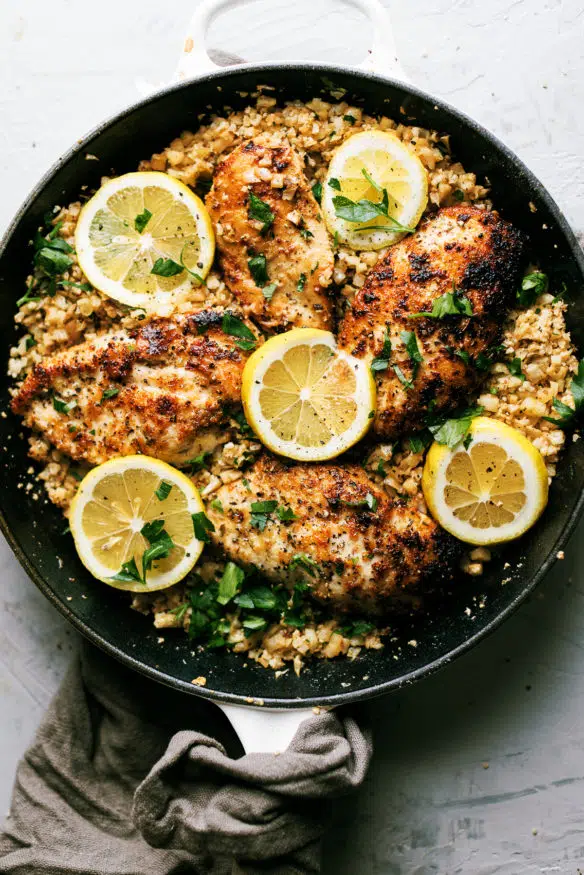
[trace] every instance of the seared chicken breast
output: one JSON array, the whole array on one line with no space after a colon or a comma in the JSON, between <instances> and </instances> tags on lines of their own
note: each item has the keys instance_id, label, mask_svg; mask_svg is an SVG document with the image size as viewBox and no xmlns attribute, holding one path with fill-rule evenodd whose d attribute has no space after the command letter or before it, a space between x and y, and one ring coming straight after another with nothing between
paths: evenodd
<instances>
[{"instance_id":1,"label":"seared chicken breast","mask_svg":"<svg viewBox=\"0 0 584 875\"><path fill-rule=\"evenodd\" d=\"M392 438L424 427L425 414L451 410L462 404L477 385L489 362L489 349L499 341L502 325L518 284L525 238L496 213L465 204L441 210L424 220L416 233L390 248L385 256L369 274L340 327L339 347L370 362L377 357L374 367L378 393L374 430L380 436ZM437 308L441 315L428 316L439 297L442 306Z\"/></svg>"},{"instance_id":2,"label":"seared chicken breast","mask_svg":"<svg viewBox=\"0 0 584 875\"><path fill-rule=\"evenodd\" d=\"M300 326L328 329L332 326L332 303L325 291L331 282L334 258L318 205L305 178L301 157L288 143L270 135L263 134L239 146L218 166L206 203L215 226L218 251L225 282L247 314L266 330L283 330Z\"/></svg>"},{"instance_id":3,"label":"seared chicken breast","mask_svg":"<svg viewBox=\"0 0 584 875\"><path fill-rule=\"evenodd\" d=\"M224 417L224 406L240 402L242 371L248 354L238 347L236 338L222 331L223 311L203 310L171 319L156 319L133 331L115 330L48 357L31 371L12 400L12 410L23 416L26 425L40 432L57 448L75 459L97 465L114 456L142 453L179 465L202 452L211 450L221 441L217 426Z\"/></svg>"},{"instance_id":4,"label":"seared chicken breast","mask_svg":"<svg viewBox=\"0 0 584 875\"><path fill-rule=\"evenodd\" d=\"M221 487L213 496L217 500L206 510L215 528L212 537L217 546L233 561L249 568L255 567L270 580L291 585L300 580L309 582L313 597L342 611L354 609L381 612L387 603L429 578L435 583L449 576L457 555L456 542L429 517L400 501L393 501L370 481L360 467L353 465L316 464L288 466L271 457L262 457L241 479ZM274 509L264 519L253 513L252 502L276 502L279 509L291 509L295 517L289 521L279 519L290 515Z\"/></svg>"}]
</instances>

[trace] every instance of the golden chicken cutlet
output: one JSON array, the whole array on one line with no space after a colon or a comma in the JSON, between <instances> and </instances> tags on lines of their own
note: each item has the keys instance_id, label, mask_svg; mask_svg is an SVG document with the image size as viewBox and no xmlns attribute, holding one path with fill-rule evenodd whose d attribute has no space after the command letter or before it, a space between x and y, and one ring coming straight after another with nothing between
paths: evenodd
<instances>
[{"instance_id":1,"label":"golden chicken cutlet","mask_svg":"<svg viewBox=\"0 0 584 875\"><path fill-rule=\"evenodd\" d=\"M362 468L355 465L299 464L290 467L268 456L259 459L244 478L220 487L207 513L215 528L211 537L229 559L248 568L255 567L270 580L291 585L299 581L308 581L313 597L341 611L359 610L380 613L390 600L413 591L420 582L429 579L436 584L450 576L458 554L457 543L428 516L398 500L393 500L369 480Z\"/></svg>"},{"instance_id":2,"label":"golden chicken cutlet","mask_svg":"<svg viewBox=\"0 0 584 875\"><path fill-rule=\"evenodd\" d=\"M113 457L141 453L178 465L205 451L210 451L221 442L218 426L224 416L225 405L240 403L242 370L249 353L239 346L242 328L251 334L251 329L231 313L214 310L203 310L174 318L153 320L137 330L116 330L49 356L33 368L12 399L12 410L23 417L26 425L41 433L56 447L76 460L99 464Z\"/></svg>"},{"instance_id":3,"label":"golden chicken cutlet","mask_svg":"<svg viewBox=\"0 0 584 875\"><path fill-rule=\"evenodd\" d=\"M339 346L354 355L369 360L376 377L378 402L373 430L380 436L393 438L424 427L426 414L450 411L464 403L492 362L501 334L504 318L519 282L525 243L525 237L496 213L465 204L442 209L422 222L417 232L393 246L369 274L340 327Z\"/></svg>"},{"instance_id":4,"label":"golden chicken cutlet","mask_svg":"<svg viewBox=\"0 0 584 875\"><path fill-rule=\"evenodd\" d=\"M225 281L248 317L255 319L263 329L282 331L295 327L332 328L333 305L325 290L331 283L334 263L333 254L325 226L321 219L319 207L308 185L300 156L286 141L265 133L239 146L217 167L206 204L215 227L219 257Z\"/></svg>"}]
</instances>

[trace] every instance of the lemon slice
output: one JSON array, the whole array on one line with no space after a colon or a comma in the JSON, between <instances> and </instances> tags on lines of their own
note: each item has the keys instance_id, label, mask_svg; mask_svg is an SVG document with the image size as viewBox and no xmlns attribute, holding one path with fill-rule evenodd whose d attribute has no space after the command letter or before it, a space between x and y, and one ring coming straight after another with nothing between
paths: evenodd
<instances>
[{"instance_id":1,"label":"lemon slice","mask_svg":"<svg viewBox=\"0 0 584 875\"><path fill-rule=\"evenodd\" d=\"M440 525L460 540L477 545L485 545L505 542L519 537L536 522L546 506L548 495L548 476L544 461L538 450L517 430L495 419L479 417L473 420L469 433L470 441L467 449L460 443L454 450L434 442L426 458L422 481L423 492L430 511Z\"/></svg>"},{"instance_id":2,"label":"lemon slice","mask_svg":"<svg viewBox=\"0 0 584 875\"><path fill-rule=\"evenodd\" d=\"M121 176L106 182L81 210L75 233L75 245L80 267L91 283L106 295L124 304L160 314L168 313L179 298L186 298L194 285L205 279L213 262L215 245L212 224L204 204L185 184L166 174L157 172L136 172Z\"/></svg>"},{"instance_id":3,"label":"lemon slice","mask_svg":"<svg viewBox=\"0 0 584 875\"><path fill-rule=\"evenodd\" d=\"M271 338L249 358L244 369L242 381L242 399L247 419L260 440L274 452L296 460L315 461L333 458L349 448L364 436L373 420L375 405L375 385L367 364L338 349L333 334L320 329L298 328Z\"/></svg>"},{"instance_id":4,"label":"lemon slice","mask_svg":"<svg viewBox=\"0 0 584 875\"><path fill-rule=\"evenodd\" d=\"M194 536L193 514L204 513L204 506L194 485L185 475L160 460L141 455L134 455L111 460L91 470L83 480L71 505L69 520L76 547L82 562L94 577L116 588L136 592L152 591L169 587L184 578L200 557L204 544ZM166 556L154 559L142 583L130 567L133 563L143 579L143 558L152 542L164 543L164 531L173 542ZM155 524L149 530L154 533L162 527L163 532L146 538L142 532L146 524Z\"/></svg>"},{"instance_id":5,"label":"lemon slice","mask_svg":"<svg viewBox=\"0 0 584 875\"><path fill-rule=\"evenodd\" d=\"M322 209L329 232L355 250L378 250L397 242L405 233L399 226L414 229L426 208L428 197L428 183L427 172L413 150L391 133L380 131L364 131L349 138L340 146L333 156L323 188ZM349 221L338 216L339 204L334 202L335 198L344 197L355 203L364 200L381 205L383 201L383 189L387 192L387 216L380 214L360 222Z\"/></svg>"}]
</instances>

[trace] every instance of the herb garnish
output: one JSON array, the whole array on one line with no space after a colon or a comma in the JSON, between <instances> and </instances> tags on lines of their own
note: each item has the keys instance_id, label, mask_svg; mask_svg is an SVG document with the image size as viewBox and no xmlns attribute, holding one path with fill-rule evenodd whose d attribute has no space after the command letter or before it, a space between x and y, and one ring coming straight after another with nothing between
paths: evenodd
<instances>
[{"instance_id":1,"label":"herb garnish","mask_svg":"<svg viewBox=\"0 0 584 875\"><path fill-rule=\"evenodd\" d=\"M505 353L505 348L501 345L496 345L488 348L484 352L480 352L476 358L475 363L475 367L479 370L484 371L488 370L493 363L502 355Z\"/></svg>"},{"instance_id":2,"label":"herb garnish","mask_svg":"<svg viewBox=\"0 0 584 875\"><path fill-rule=\"evenodd\" d=\"M225 334L241 339L235 343L240 348L247 351L255 348L256 340L255 336L243 321L234 315L230 311L226 311L223 316L222 321L222 329Z\"/></svg>"},{"instance_id":3,"label":"herb garnish","mask_svg":"<svg viewBox=\"0 0 584 875\"><path fill-rule=\"evenodd\" d=\"M220 499L214 499L211 503L210 505L212 509L218 512L223 514L224 513L224 509L222 503Z\"/></svg>"},{"instance_id":4,"label":"herb garnish","mask_svg":"<svg viewBox=\"0 0 584 875\"><path fill-rule=\"evenodd\" d=\"M260 199L253 192L249 192L248 213L250 219L261 222L263 226L260 233L264 234L269 229L274 222L275 216L268 204Z\"/></svg>"},{"instance_id":5,"label":"herb garnish","mask_svg":"<svg viewBox=\"0 0 584 875\"><path fill-rule=\"evenodd\" d=\"M515 357L514 359L506 363L509 371L512 375L519 378L523 383L526 378L522 371L522 362L519 357Z\"/></svg>"},{"instance_id":6,"label":"herb garnish","mask_svg":"<svg viewBox=\"0 0 584 875\"><path fill-rule=\"evenodd\" d=\"M189 467L191 469L191 473L195 473L207 467L207 458L213 454L209 451L205 451L197 456L181 464L181 467L185 468Z\"/></svg>"},{"instance_id":7,"label":"herb garnish","mask_svg":"<svg viewBox=\"0 0 584 875\"><path fill-rule=\"evenodd\" d=\"M415 332L411 331L402 331L400 337L404 343L409 356L413 364L412 380L414 379L417 373L419 366L423 361L423 357L419 349Z\"/></svg>"},{"instance_id":8,"label":"herb garnish","mask_svg":"<svg viewBox=\"0 0 584 875\"><path fill-rule=\"evenodd\" d=\"M297 515L293 511L290 507L278 506L276 510L276 514L281 522L285 522L292 521L298 519Z\"/></svg>"},{"instance_id":9,"label":"herb garnish","mask_svg":"<svg viewBox=\"0 0 584 875\"><path fill-rule=\"evenodd\" d=\"M408 319L421 318L430 318L441 319L447 316L473 316L473 309L470 301L453 283L453 291L445 293L433 301L431 312L423 311L412 314L408 314Z\"/></svg>"},{"instance_id":10,"label":"herb garnish","mask_svg":"<svg viewBox=\"0 0 584 875\"><path fill-rule=\"evenodd\" d=\"M355 509L361 509L366 508L372 512L376 511L378 507L378 500L372 493L368 492L364 498L357 501L348 501L342 500L341 502L344 506Z\"/></svg>"},{"instance_id":11,"label":"herb garnish","mask_svg":"<svg viewBox=\"0 0 584 875\"><path fill-rule=\"evenodd\" d=\"M53 394L52 401L53 407L57 412L62 413L67 415L72 410L77 406L77 402L74 398L70 401L66 402L54 395Z\"/></svg>"},{"instance_id":12,"label":"herb garnish","mask_svg":"<svg viewBox=\"0 0 584 875\"><path fill-rule=\"evenodd\" d=\"M184 267L173 260L169 258L165 259L160 256L155 262L150 272L151 274L163 277L172 277L177 275L184 271Z\"/></svg>"},{"instance_id":13,"label":"herb garnish","mask_svg":"<svg viewBox=\"0 0 584 875\"><path fill-rule=\"evenodd\" d=\"M167 558L171 550L174 546L174 542L164 527L164 519L159 519L144 525L141 530L143 537L149 542L150 546L145 550L142 558L143 574L144 583L146 580L147 571L151 568L153 562L158 559Z\"/></svg>"},{"instance_id":14,"label":"herb garnish","mask_svg":"<svg viewBox=\"0 0 584 875\"><path fill-rule=\"evenodd\" d=\"M413 388L413 379L411 380L406 377L400 367L396 363L391 367L393 367L394 372L406 390Z\"/></svg>"},{"instance_id":15,"label":"herb garnish","mask_svg":"<svg viewBox=\"0 0 584 875\"><path fill-rule=\"evenodd\" d=\"M553 408L559 415L560 419L546 416L543 418L563 429L571 426L577 418L579 418L584 408L584 358L579 362L577 372L570 383L569 390L571 392L574 402L574 408L556 399L553 400Z\"/></svg>"},{"instance_id":16,"label":"herb garnish","mask_svg":"<svg viewBox=\"0 0 584 875\"><path fill-rule=\"evenodd\" d=\"M204 512L192 513L192 519L194 532L196 539L204 543L209 543L210 539L209 532L214 532L215 530L214 524L208 518Z\"/></svg>"},{"instance_id":17,"label":"herb garnish","mask_svg":"<svg viewBox=\"0 0 584 875\"><path fill-rule=\"evenodd\" d=\"M345 637L351 638L357 636L363 637L370 633L375 627L373 623L361 620L357 620L346 626L341 627L339 630Z\"/></svg>"},{"instance_id":18,"label":"herb garnish","mask_svg":"<svg viewBox=\"0 0 584 875\"><path fill-rule=\"evenodd\" d=\"M540 295L546 292L548 288L548 278L546 274L538 271L533 271L522 278L521 287L516 294L519 305L525 307L532 306Z\"/></svg>"},{"instance_id":19,"label":"herb garnish","mask_svg":"<svg viewBox=\"0 0 584 875\"><path fill-rule=\"evenodd\" d=\"M297 284L296 288L298 292L302 292L304 289L307 279L307 277L305 273L301 273L299 278Z\"/></svg>"},{"instance_id":20,"label":"herb garnish","mask_svg":"<svg viewBox=\"0 0 584 875\"><path fill-rule=\"evenodd\" d=\"M335 190L340 192L341 190L341 186L340 181L336 178L331 178L328 182L329 187Z\"/></svg>"},{"instance_id":21,"label":"herb garnish","mask_svg":"<svg viewBox=\"0 0 584 875\"><path fill-rule=\"evenodd\" d=\"M222 576L219 582L219 586L217 598L218 604L226 605L236 595L242 584L245 576L244 570L230 560L226 565Z\"/></svg>"},{"instance_id":22,"label":"herb garnish","mask_svg":"<svg viewBox=\"0 0 584 875\"><path fill-rule=\"evenodd\" d=\"M30 335L26 337L25 342L25 347L26 351L30 350L32 348L37 345L37 341L31 336Z\"/></svg>"},{"instance_id":23,"label":"herb garnish","mask_svg":"<svg viewBox=\"0 0 584 875\"><path fill-rule=\"evenodd\" d=\"M453 448L465 438L469 431L473 419L482 414L484 408L478 405L462 410L458 415L450 417L430 414L427 418L427 425L436 442L447 445L449 448Z\"/></svg>"},{"instance_id":24,"label":"herb garnish","mask_svg":"<svg viewBox=\"0 0 584 875\"><path fill-rule=\"evenodd\" d=\"M392 349L392 347L388 325L384 335L382 349L378 355L374 357L371 363L370 368L373 373L386 370L388 367Z\"/></svg>"},{"instance_id":25,"label":"herb garnish","mask_svg":"<svg viewBox=\"0 0 584 875\"><path fill-rule=\"evenodd\" d=\"M350 114L346 114L343 116L343 120L347 122L351 125L354 125L356 122L356 118Z\"/></svg>"},{"instance_id":26,"label":"herb garnish","mask_svg":"<svg viewBox=\"0 0 584 875\"><path fill-rule=\"evenodd\" d=\"M359 224L363 224L379 216L386 218L391 224L391 226L380 225L375 227L376 230L384 230L390 232L399 231L413 233L414 229L402 225L389 214L389 196L387 190L378 185L364 167L361 172L373 188L382 195L381 202L376 202L363 198L356 202L342 195L338 195L333 198L333 204L336 216L348 222ZM339 181L331 179L328 185L340 191ZM358 231L365 231L374 230L370 225L366 228L356 229Z\"/></svg>"},{"instance_id":27,"label":"herb garnish","mask_svg":"<svg viewBox=\"0 0 584 875\"><path fill-rule=\"evenodd\" d=\"M103 401L115 397L119 394L120 389L112 387L104 390L101 398L99 404L102 405Z\"/></svg>"},{"instance_id":28,"label":"herb garnish","mask_svg":"<svg viewBox=\"0 0 584 875\"><path fill-rule=\"evenodd\" d=\"M270 516L276 509L278 505L277 500L266 500L264 501L256 501L251 503L251 508L250 523L252 527L256 528L260 531L264 531Z\"/></svg>"},{"instance_id":29,"label":"herb garnish","mask_svg":"<svg viewBox=\"0 0 584 875\"><path fill-rule=\"evenodd\" d=\"M316 181L312 187L312 191L313 195L318 203L320 204L322 199L322 184L320 181Z\"/></svg>"},{"instance_id":30,"label":"herb garnish","mask_svg":"<svg viewBox=\"0 0 584 875\"><path fill-rule=\"evenodd\" d=\"M262 253L257 255L252 255L248 261L248 267L256 285L260 288L262 288L268 283L267 262L266 256Z\"/></svg>"},{"instance_id":31,"label":"herb garnish","mask_svg":"<svg viewBox=\"0 0 584 875\"><path fill-rule=\"evenodd\" d=\"M152 217L152 214L146 207L143 212L137 215L134 220L134 226L136 231L141 234Z\"/></svg>"},{"instance_id":32,"label":"herb garnish","mask_svg":"<svg viewBox=\"0 0 584 875\"><path fill-rule=\"evenodd\" d=\"M316 577L316 572L320 570L318 565L312 557L304 553L296 553L292 558L289 564L289 568L300 567L312 577Z\"/></svg>"},{"instance_id":33,"label":"herb garnish","mask_svg":"<svg viewBox=\"0 0 584 875\"><path fill-rule=\"evenodd\" d=\"M272 299L274 293L277 289L277 283L272 283L267 285L262 288L262 293L265 299L269 301Z\"/></svg>"},{"instance_id":34,"label":"herb garnish","mask_svg":"<svg viewBox=\"0 0 584 875\"><path fill-rule=\"evenodd\" d=\"M422 432L418 435L409 436L408 440L411 451L415 453L421 453L432 441L432 435L428 432Z\"/></svg>"},{"instance_id":35,"label":"herb garnish","mask_svg":"<svg viewBox=\"0 0 584 875\"><path fill-rule=\"evenodd\" d=\"M26 303L40 300L43 295L54 296L59 284L65 284L65 281L59 281L58 277L64 273L74 264L70 255L74 250L64 239L58 236L60 230L63 224L62 220L53 225L50 217L45 217L45 226L49 226L49 230L44 233L37 229L33 242L34 255L33 262L36 272L24 295L17 302L18 308Z\"/></svg>"},{"instance_id":36,"label":"herb garnish","mask_svg":"<svg viewBox=\"0 0 584 875\"><path fill-rule=\"evenodd\" d=\"M168 496L173 488L173 484L163 480L155 491L155 494L158 500L161 501L165 500Z\"/></svg>"},{"instance_id":37,"label":"herb garnish","mask_svg":"<svg viewBox=\"0 0 584 875\"><path fill-rule=\"evenodd\" d=\"M138 569L133 557L127 562L122 564L120 571L110 579L122 582L136 582L145 583Z\"/></svg>"}]
</instances>

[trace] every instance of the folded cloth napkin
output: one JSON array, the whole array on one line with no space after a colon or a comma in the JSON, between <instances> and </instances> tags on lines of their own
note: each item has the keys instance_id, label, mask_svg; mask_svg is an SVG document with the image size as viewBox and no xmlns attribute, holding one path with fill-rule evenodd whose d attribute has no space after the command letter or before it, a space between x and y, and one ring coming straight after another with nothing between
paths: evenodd
<instances>
[{"instance_id":1,"label":"folded cloth napkin","mask_svg":"<svg viewBox=\"0 0 584 875\"><path fill-rule=\"evenodd\" d=\"M371 755L371 737L347 714L322 713L303 722L285 753L241 755L241 748L224 715L210 702L175 692L137 675L86 643L80 656L71 667L34 740L18 768L10 814L0 838L0 872L22 875L180 875L184 873L301 875L320 872L320 838L326 826L328 800L358 786L364 778Z\"/></svg>"}]
</instances>

